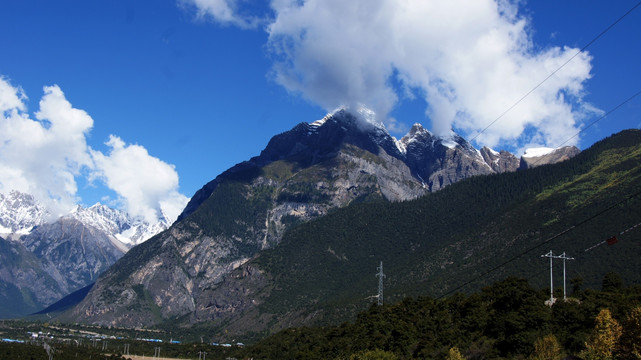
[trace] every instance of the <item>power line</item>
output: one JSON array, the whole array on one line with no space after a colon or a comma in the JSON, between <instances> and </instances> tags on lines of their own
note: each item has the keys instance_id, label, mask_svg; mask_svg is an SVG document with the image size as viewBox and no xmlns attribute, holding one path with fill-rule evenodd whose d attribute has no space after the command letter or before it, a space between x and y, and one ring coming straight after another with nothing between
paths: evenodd
<instances>
[{"instance_id":1,"label":"power line","mask_svg":"<svg viewBox=\"0 0 641 360\"><path fill-rule=\"evenodd\" d=\"M641 94L641 90L640 90L605 113L600 117L593 121L585 127L575 134L563 142L559 145L555 147L555 150L563 146L571 140L598 122L602 120L612 113L617 110L621 107ZM532 167L539 163L545 156L541 156L535 161L528 166Z\"/></svg>"},{"instance_id":2,"label":"power line","mask_svg":"<svg viewBox=\"0 0 641 360\"><path fill-rule=\"evenodd\" d=\"M618 240L616 236L612 236L614 237L609 238L594 245L584 250L584 252L588 252L597 247L607 243L609 245L611 245L617 242ZM619 236L623 235L635 229L640 226L641 226L641 223L638 223L620 232L618 235Z\"/></svg>"},{"instance_id":3,"label":"power line","mask_svg":"<svg viewBox=\"0 0 641 360\"><path fill-rule=\"evenodd\" d=\"M552 236L540 243L508 259L486 271L449 291L439 296L437 300L456 292L466 286L480 279L514 261L524 255L531 252L571 231L576 228L583 225L604 214L610 211L621 204L641 195L641 190L609 206L601 211L558 233Z\"/></svg>"},{"instance_id":4,"label":"power line","mask_svg":"<svg viewBox=\"0 0 641 360\"><path fill-rule=\"evenodd\" d=\"M614 208L624 201L627 201L641 194L641 191L640 191L617 203L612 205L601 212L577 224L546 240L542 243L519 254L513 257L473 279L466 282L460 286L438 297L441 298L461 289L462 288L507 264L549 242L561 236L577 227ZM637 96L641 94L641 91L639 91L610 110L587 126L589 127L606 117ZM640 225L639 224L622 232L622 234ZM559 147L571 140L571 137L559 146ZM581 131L585 131L587 127L573 136L577 136ZM539 160L533 164L537 164ZM592 247L600 245L600 243ZM620 177L614 180L617 181ZM591 250L590 249L584 250L586 251Z\"/></svg>"},{"instance_id":5,"label":"power line","mask_svg":"<svg viewBox=\"0 0 641 360\"><path fill-rule=\"evenodd\" d=\"M451 294L489 274L508 264L522 256L561 236L603 214L611 210L618 205L635 197L641 194L641 190L625 199L613 204L604 210L575 225L572 226L537 245L511 258L470 280L438 297L439 299ZM585 130L621 107L636 97L641 94L641 91L639 91L622 102L591 123L586 127L561 144L560 147ZM631 230L641 225L640 223L620 233L622 234ZM606 240L584 251L587 251L608 241ZM641 2L628 12L628 13L641 4ZM533 163L533 165L537 164L540 159ZM618 181L621 177L619 177L613 181Z\"/></svg>"},{"instance_id":6,"label":"power line","mask_svg":"<svg viewBox=\"0 0 641 360\"><path fill-rule=\"evenodd\" d=\"M641 1L640 1L600 33L584 46L565 62L541 81L506 110L473 137L472 137L470 141L474 141L479 136L519 104L532 93L564 67L577 56L584 51L595 42L616 25L628 15L641 5Z\"/></svg>"},{"instance_id":7,"label":"power line","mask_svg":"<svg viewBox=\"0 0 641 360\"><path fill-rule=\"evenodd\" d=\"M580 134L589 128L609 115L613 112L617 110L624 105L633 99L641 94L641 90L640 90L610 110L600 117L589 124L571 137L569 138L558 146L557 148L562 146L568 142L572 139Z\"/></svg>"},{"instance_id":8,"label":"power line","mask_svg":"<svg viewBox=\"0 0 641 360\"><path fill-rule=\"evenodd\" d=\"M377 304L378 306L382 306L384 302L383 295L383 280L385 276L383 272L383 263L381 260L380 265L377 269L379 271L376 275L379 279L377 300Z\"/></svg>"}]
</instances>

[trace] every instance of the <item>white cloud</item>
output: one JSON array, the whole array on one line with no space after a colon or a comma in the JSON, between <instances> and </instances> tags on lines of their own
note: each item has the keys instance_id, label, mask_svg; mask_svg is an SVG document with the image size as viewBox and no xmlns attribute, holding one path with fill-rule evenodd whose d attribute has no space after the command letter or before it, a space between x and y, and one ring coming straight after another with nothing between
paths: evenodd
<instances>
[{"instance_id":1,"label":"white cloud","mask_svg":"<svg viewBox=\"0 0 641 360\"><path fill-rule=\"evenodd\" d=\"M595 108L581 101L585 81L590 78L591 58L588 53L581 53L507 114L479 135L493 121L579 50L574 48L556 47L540 50L531 44L529 19L519 16L518 1L500 0L271 0L274 16L267 27L269 49L274 61L272 72L273 79L289 91L323 107L328 111L340 107L357 108L364 105L374 110L390 128L398 128L398 123L388 117L401 95L421 97L426 103L426 116L432 121L432 130L437 133L446 133L453 128L468 137L477 137L477 143L490 146L508 143L515 147L534 141L550 146L560 143L579 131L584 116ZM179 0L197 7L200 15L207 14L223 24L233 24L243 18L240 1L233 0ZM412 123L421 119L399 119Z\"/></svg>"},{"instance_id":2,"label":"white cloud","mask_svg":"<svg viewBox=\"0 0 641 360\"><path fill-rule=\"evenodd\" d=\"M540 51L534 49L529 36L527 19L518 17L518 6L502 1L428 0L321 0L292 1L280 0L271 2L277 17L269 27L269 46L275 57L273 72L276 81L292 92L297 93L329 110L341 105L365 104L385 118L398 101L397 92L409 89L426 101L426 115L432 120L432 131L444 134L453 127L470 137L477 134L525 94L579 50L572 48L552 48ZM587 53L581 53L514 109L478 137L479 143L491 146L506 142L539 140L543 146L558 144L577 132L588 107L581 103L584 82L590 78L591 58ZM401 82L404 88L399 90L390 83L394 79Z\"/></svg>"},{"instance_id":3,"label":"white cloud","mask_svg":"<svg viewBox=\"0 0 641 360\"><path fill-rule=\"evenodd\" d=\"M44 87L44 95L39 103L39 110L35 114L35 120L29 117L25 103L26 97L20 88L12 86L7 79L0 77L0 192L5 193L14 190L32 194L49 208L53 216L63 215L79 202L77 178L87 176L90 180L100 179L119 195L124 209L133 215L142 217L151 222L156 221L161 212L172 222L186 204L187 198L178 192L178 176L174 167L148 154L147 150L138 145L126 145L118 137L112 136L107 144L112 148L110 154L106 155L89 147L86 140L93 125L93 119L84 111L73 107L57 85Z\"/></svg>"},{"instance_id":4,"label":"white cloud","mask_svg":"<svg viewBox=\"0 0 641 360\"><path fill-rule=\"evenodd\" d=\"M178 187L178 176L173 165L168 164L148 154L147 150L139 145L126 145L119 137L112 135L106 144L111 148L108 156L98 151L92 151L92 155L96 165L96 171L94 175L104 180L108 187L114 190L120 196L125 207L131 215L141 217L150 222L156 221L160 216L161 211L165 213L170 221L174 221L189 200L177 191Z\"/></svg>"},{"instance_id":5,"label":"white cloud","mask_svg":"<svg viewBox=\"0 0 641 360\"><path fill-rule=\"evenodd\" d=\"M178 0L178 4L183 7L188 9L192 8L196 8L196 16L201 19L210 19L223 25L233 25L242 28L255 28L261 23L260 19L254 16L240 14L238 7L238 0Z\"/></svg>"},{"instance_id":6,"label":"white cloud","mask_svg":"<svg viewBox=\"0 0 641 360\"><path fill-rule=\"evenodd\" d=\"M88 154L85 136L93 125L93 120L85 111L73 109L58 86L44 87L45 94L40 102L40 111L36 113L36 120L31 119L26 112L25 97L21 89L13 87L6 79L0 77L0 107L3 111L0 117L0 192L7 193L12 189L32 194L49 207L53 215L59 215L67 212L77 201L77 186L75 178L79 175L82 168L92 166L91 160Z\"/></svg>"}]
</instances>

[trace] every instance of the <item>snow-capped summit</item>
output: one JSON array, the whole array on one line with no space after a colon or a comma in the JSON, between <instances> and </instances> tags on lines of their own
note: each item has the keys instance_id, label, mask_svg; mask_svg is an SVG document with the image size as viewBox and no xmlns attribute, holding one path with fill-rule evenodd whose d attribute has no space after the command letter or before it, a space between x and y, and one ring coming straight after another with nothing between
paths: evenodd
<instances>
[{"instance_id":1,"label":"snow-capped summit","mask_svg":"<svg viewBox=\"0 0 641 360\"><path fill-rule=\"evenodd\" d=\"M91 226L115 237L120 241L129 246L140 244L158 233L168 228L170 224L163 218L157 223L151 224L141 219L137 219L130 216L125 212L120 210L114 209L99 203L87 208L78 205L68 216L74 218L86 225Z\"/></svg>"},{"instance_id":2,"label":"snow-capped summit","mask_svg":"<svg viewBox=\"0 0 641 360\"><path fill-rule=\"evenodd\" d=\"M0 292L0 302L14 302L19 304L26 313L36 311L70 293L94 282L98 276L118 260L133 246L139 244L169 227L169 223L164 219L154 224L133 218L125 212L98 203L90 207L77 206L67 214L54 220L44 205L39 202L31 195L12 190L7 194L0 194L0 246L11 249L7 256L15 257L16 261L0 263L0 284L8 284L20 290L15 297L10 291L8 297Z\"/></svg>"},{"instance_id":3,"label":"snow-capped summit","mask_svg":"<svg viewBox=\"0 0 641 360\"><path fill-rule=\"evenodd\" d=\"M548 147L531 148L527 149L525 153L521 158L520 169L525 169L547 164L560 162L576 156L581 151L575 146L566 146L558 148L546 148Z\"/></svg>"},{"instance_id":4,"label":"snow-capped summit","mask_svg":"<svg viewBox=\"0 0 641 360\"><path fill-rule=\"evenodd\" d=\"M9 234L27 234L36 226L43 224L50 215L42 203L40 203L31 195L12 190L6 195L0 193L0 234L8 235Z\"/></svg>"},{"instance_id":5,"label":"snow-capped summit","mask_svg":"<svg viewBox=\"0 0 641 360\"><path fill-rule=\"evenodd\" d=\"M547 155L555 151L555 148L543 147L539 147L535 148L530 148L526 149L524 155L523 153L523 157L538 157L542 156Z\"/></svg>"},{"instance_id":6,"label":"snow-capped summit","mask_svg":"<svg viewBox=\"0 0 641 360\"><path fill-rule=\"evenodd\" d=\"M157 223L151 224L141 219L133 218L125 212L98 203L88 208L78 205L68 214L64 215L61 219L70 218L75 219L84 225L103 232L108 236L112 236L125 244L127 248L141 243L172 225L163 216ZM32 195L13 190L7 195L0 193L0 235L10 236L15 239L21 236L30 234L35 227L49 223L51 216L44 205L36 200Z\"/></svg>"}]
</instances>

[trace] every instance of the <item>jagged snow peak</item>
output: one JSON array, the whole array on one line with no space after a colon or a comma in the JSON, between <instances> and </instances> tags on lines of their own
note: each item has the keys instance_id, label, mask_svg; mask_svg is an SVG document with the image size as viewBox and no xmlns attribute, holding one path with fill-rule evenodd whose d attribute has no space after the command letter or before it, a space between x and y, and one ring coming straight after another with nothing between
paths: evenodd
<instances>
[{"instance_id":1,"label":"jagged snow peak","mask_svg":"<svg viewBox=\"0 0 641 360\"><path fill-rule=\"evenodd\" d=\"M0 193L0 234L16 234L21 235L28 234L34 227L45 223L46 219L51 216L43 204L39 203L32 195L26 194L16 191L11 191L6 195Z\"/></svg>"},{"instance_id":2,"label":"jagged snow peak","mask_svg":"<svg viewBox=\"0 0 641 360\"><path fill-rule=\"evenodd\" d=\"M350 114L362 122L360 124L372 126L379 131L383 131L387 133L387 129L383 123L377 119L377 115L374 111L363 105L357 105L354 112L350 107L346 106L342 106L337 108L331 112L321 120L316 121L315 123L321 122L321 125L329 118L336 116L342 113L346 114Z\"/></svg>"},{"instance_id":3,"label":"jagged snow peak","mask_svg":"<svg viewBox=\"0 0 641 360\"><path fill-rule=\"evenodd\" d=\"M412 127L408 133L399 140L394 138L395 143L399 151L403 154L407 154L407 148L412 142L419 141L419 137L428 138L432 138L432 134L427 130L419 123L415 123Z\"/></svg>"},{"instance_id":4,"label":"jagged snow peak","mask_svg":"<svg viewBox=\"0 0 641 360\"><path fill-rule=\"evenodd\" d=\"M492 154L496 156L499 156L500 154L501 153L497 151L488 147L485 148Z\"/></svg>"},{"instance_id":5,"label":"jagged snow peak","mask_svg":"<svg viewBox=\"0 0 641 360\"><path fill-rule=\"evenodd\" d=\"M98 203L88 208L77 206L69 216L74 218L86 225L89 225L115 237L120 241L128 245L136 245L142 243L156 234L166 229L171 225L164 217L156 223L151 224L141 219L133 218L125 212Z\"/></svg>"},{"instance_id":6,"label":"jagged snow peak","mask_svg":"<svg viewBox=\"0 0 641 360\"><path fill-rule=\"evenodd\" d=\"M539 147L537 148L530 148L526 149L524 154L523 157L539 157L547 155L555 151L557 149L553 148L543 147Z\"/></svg>"}]
</instances>

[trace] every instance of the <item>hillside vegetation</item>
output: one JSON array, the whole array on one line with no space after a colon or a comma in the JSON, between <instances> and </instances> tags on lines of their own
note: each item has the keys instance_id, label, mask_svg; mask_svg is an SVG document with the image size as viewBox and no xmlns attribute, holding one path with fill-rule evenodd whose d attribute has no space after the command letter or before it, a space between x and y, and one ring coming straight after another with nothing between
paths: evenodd
<instances>
[{"instance_id":1,"label":"hillside vegetation","mask_svg":"<svg viewBox=\"0 0 641 360\"><path fill-rule=\"evenodd\" d=\"M368 308L377 292L376 268L382 260L385 271L385 301L396 302L408 296L444 296L456 292L469 293L511 275L526 278L537 288L549 287L549 259L540 257L551 250L557 255L564 252L576 260L567 262L567 280L588 287L598 287L605 273L615 271L628 283L641 283L641 275L638 271L641 252L640 233L638 229L619 234L641 221L641 131L629 130L605 139L570 160L525 171L470 178L414 201L392 203L380 201L361 203L337 210L324 217L301 225L288 232L278 246L263 252L247 266L257 266L270 281L259 290L257 311L234 316L223 324L261 334L294 325L314 325L337 324ZM562 261L555 261L555 286L562 285ZM589 251L584 251L616 234L619 242L611 246L601 245Z\"/></svg>"},{"instance_id":2,"label":"hillside vegetation","mask_svg":"<svg viewBox=\"0 0 641 360\"><path fill-rule=\"evenodd\" d=\"M414 358L447 359L453 348L466 359L528 358L533 359L559 359L567 355L577 355L592 359L638 359L641 341L641 286L624 287L618 275L610 273L604 278L602 291L589 290L577 291L568 302L559 301L552 308L544 305L547 293L535 290L525 279L510 277L470 295L456 294L439 300L431 297L407 298L393 305L373 306L358 315L354 321L331 327L308 327L287 329L265 339L241 352L242 358L267 359L410 359ZM612 278L619 279L618 285L610 287ZM601 340L612 339L609 344Z\"/></svg>"}]
</instances>

